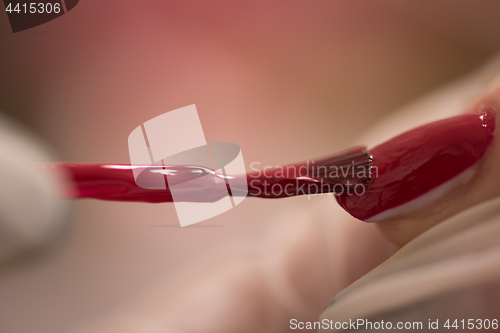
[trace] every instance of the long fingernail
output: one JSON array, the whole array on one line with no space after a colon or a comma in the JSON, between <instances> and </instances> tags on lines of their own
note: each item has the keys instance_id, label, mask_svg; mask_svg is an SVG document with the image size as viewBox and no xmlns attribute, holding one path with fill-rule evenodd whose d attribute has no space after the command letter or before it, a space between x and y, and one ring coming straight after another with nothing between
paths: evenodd
<instances>
[{"instance_id":1,"label":"long fingernail","mask_svg":"<svg viewBox=\"0 0 500 333\"><path fill-rule=\"evenodd\" d=\"M450 181L456 177L462 175L484 155L494 136L495 122L495 112L488 110L482 110L477 113L468 113L427 124L404 133L370 150L373 160L372 178L369 184L369 189L362 195L349 195L345 194L337 197L339 204L352 215L359 219L367 221L378 221L392 216L411 212L412 208L409 203L434 189L443 185L443 192L450 189L445 188ZM433 200L444 193L436 193L431 199ZM419 208L423 203L419 203L414 209ZM403 211L399 208L405 205Z\"/></svg>"}]
</instances>

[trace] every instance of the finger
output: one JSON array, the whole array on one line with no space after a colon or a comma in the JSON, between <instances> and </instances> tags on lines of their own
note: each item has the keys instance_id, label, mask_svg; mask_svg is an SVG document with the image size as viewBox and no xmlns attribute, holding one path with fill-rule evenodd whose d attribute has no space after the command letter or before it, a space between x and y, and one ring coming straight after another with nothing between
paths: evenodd
<instances>
[{"instance_id":1,"label":"finger","mask_svg":"<svg viewBox=\"0 0 500 333\"><path fill-rule=\"evenodd\" d=\"M439 320L442 326L449 318L494 318L500 309L498 294L500 290L500 272L499 265L500 243L497 236L500 231L500 197L479 205L475 206L447 220L416 238L383 264L351 285L335 297L321 316L321 320L340 322L364 318L373 322L382 320L393 323L409 321L427 324L429 320Z\"/></svg>"},{"instance_id":2,"label":"finger","mask_svg":"<svg viewBox=\"0 0 500 333\"><path fill-rule=\"evenodd\" d=\"M497 66L495 72L474 76L467 81L443 90L438 94L434 94L427 100L421 101L410 107L388 122L394 132L412 125L416 118L422 124L430 119L445 118L452 113L462 114L408 131L371 149L374 156L374 168L377 172L369 184L370 188L362 196L338 196L340 204L349 212L360 219L375 222L391 240L398 244L402 245L441 221L469 207L494 197L500 194L500 181L496 175L495 167L500 161L500 148L495 137L497 116L500 106L500 89L495 75L500 72ZM367 142L377 142L387 137L387 126L383 125L372 133L372 139L366 137ZM482 93L470 106L465 106L471 97ZM441 108L445 100L451 100L452 108Z\"/></svg>"},{"instance_id":3,"label":"finger","mask_svg":"<svg viewBox=\"0 0 500 333\"><path fill-rule=\"evenodd\" d=\"M496 167L500 161L497 144L493 143L492 148L477 167L479 173L454 194L446 193L437 204L438 209L433 211L437 218L417 215L423 212L415 211L411 214L395 216L391 219L376 222L389 238L401 244L411 241L386 262L348 287L333 299L320 318L321 322L341 322L363 318L372 322L389 322L420 321L427 325L429 319L440 320L442 326L446 319L458 317L493 318L500 308L498 297L500 272L498 268L500 213L499 183L496 177ZM375 144L382 143L398 131L397 124L406 129L411 126L406 121L422 123L465 112L473 112L475 108L490 107L498 111L498 89L500 78L499 71L490 66L487 71L468 83L461 82L461 89L456 89L458 85L442 90L442 98L455 100L454 110L449 109L440 113L440 108L445 104L439 103L440 93L415 104L393 118L389 127L380 126L369 135ZM466 101L475 96L476 101ZM430 207L423 207L424 214ZM357 329L363 331L363 326Z\"/></svg>"}]
</instances>

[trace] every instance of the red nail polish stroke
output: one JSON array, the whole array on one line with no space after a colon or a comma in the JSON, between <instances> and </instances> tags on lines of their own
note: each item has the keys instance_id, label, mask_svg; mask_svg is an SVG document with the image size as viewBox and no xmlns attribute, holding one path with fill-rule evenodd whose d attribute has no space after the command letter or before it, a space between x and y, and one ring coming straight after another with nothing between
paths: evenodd
<instances>
[{"instance_id":1,"label":"red nail polish stroke","mask_svg":"<svg viewBox=\"0 0 500 333\"><path fill-rule=\"evenodd\" d=\"M431 190L457 176L475 164L484 154L492 141L495 127L495 114L491 111L482 111L478 113L468 113L424 125L404 133L370 150L373 160L372 178L369 184L369 188L362 196L350 195L337 196L337 200L344 209L356 218L363 220L378 220L377 215L409 202L427 193Z\"/></svg>"}]
</instances>

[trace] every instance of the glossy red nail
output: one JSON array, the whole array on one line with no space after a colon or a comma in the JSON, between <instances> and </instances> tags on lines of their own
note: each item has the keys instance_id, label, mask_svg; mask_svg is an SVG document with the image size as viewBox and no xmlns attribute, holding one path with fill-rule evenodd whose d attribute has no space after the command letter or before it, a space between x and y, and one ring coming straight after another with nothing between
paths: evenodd
<instances>
[{"instance_id":1,"label":"glossy red nail","mask_svg":"<svg viewBox=\"0 0 500 333\"><path fill-rule=\"evenodd\" d=\"M339 204L353 216L361 220L374 221L380 220L400 213L395 208L411 202L439 186L443 185L474 165L484 154L492 141L495 127L495 114L491 111L482 111L478 113L469 113L438 121L419 127L404 133L370 150L373 160L374 167L369 187L362 196L350 195L343 195L336 197ZM411 211L412 207L406 207L405 213Z\"/></svg>"}]
</instances>

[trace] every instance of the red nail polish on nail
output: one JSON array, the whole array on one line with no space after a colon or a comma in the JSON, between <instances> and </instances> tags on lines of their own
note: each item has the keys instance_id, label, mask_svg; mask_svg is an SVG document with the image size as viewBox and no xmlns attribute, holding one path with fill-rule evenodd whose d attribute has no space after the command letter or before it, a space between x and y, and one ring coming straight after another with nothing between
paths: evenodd
<instances>
[{"instance_id":1,"label":"red nail polish on nail","mask_svg":"<svg viewBox=\"0 0 500 333\"><path fill-rule=\"evenodd\" d=\"M484 154L492 141L495 127L495 114L491 111L482 111L478 113L469 113L438 121L419 127L404 133L370 150L373 160L374 167L369 187L363 195L359 196L354 195L350 196L345 194L337 197L339 204L352 215L360 220L376 221L392 215L390 214L378 215L409 202L427 193L438 186L443 184L462 173L476 163Z\"/></svg>"}]
</instances>

